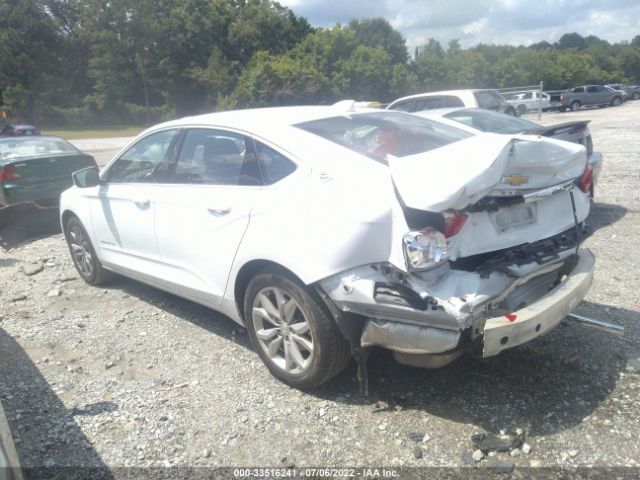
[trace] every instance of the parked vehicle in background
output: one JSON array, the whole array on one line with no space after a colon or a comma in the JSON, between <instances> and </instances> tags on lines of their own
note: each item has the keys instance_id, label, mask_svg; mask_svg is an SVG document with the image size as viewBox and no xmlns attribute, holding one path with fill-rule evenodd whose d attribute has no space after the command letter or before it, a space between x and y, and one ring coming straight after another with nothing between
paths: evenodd
<instances>
[{"instance_id":1,"label":"parked vehicle in background","mask_svg":"<svg viewBox=\"0 0 640 480\"><path fill-rule=\"evenodd\" d=\"M635 85L613 84L609 84L605 86L614 90L618 90L626 92L630 100L638 100L640 97L640 86Z\"/></svg>"},{"instance_id":2,"label":"parked vehicle in background","mask_svg":"<svg viewBox=\"0 0 640 480\"><path fill-rule=\"evenodd\" d=\"M94 158L81 152L72 145L61 138L52 136L21 136L17 137L0 138L0 208L23 203L30 203L40 207L46 207L57 206L60 194L72 185L71 173L84 167L96 165Z\"/></svg>"},{"instance_id":3,"label":"parked vehicle in background","mask_svg":"<svg viewBox=\"0 0 640 480\"><path fill-rule=\"evenodd\" d=\"M562 93L560 100L562 105L561 112L568 108L572 111L577 111L584 106L618 106L623 102L626 94L621 91L611 89L601 85L586 85L573 88Z\"/></svg>"},{"instance_id":4,"label":"parked vehicle in background","mask_svg":"<svg viewBox=\"0 0 640 480\"><path fill-rule=\"evenodd\" d=\"M61 222L76 269L86 282L97 285L113 271L217 309L246 327L255 349L273 375L289 385L309 388L325 383L348 364L351 352L363 368L370 347L389 348L400 363L439 368L467 351L485 358L538 337L556 326L588 292L593 276L594 256L581 248L577 224L589 214L591 172L584 147L544 137L477 134L403 112L383 110L358 111L347 103L324 107L289 107L223 112L171 121L146 130L99 174L93 167L74 172L74 186L61 195Z\"/></svg>"},{"instance_id":5,"label":"parked vehicle in background","mask_svg":"<svg viewBox=\"0 0 640 480\"><path fill-rule=\"evenodd\" d=\"M550 100L550 104L549 109L552 110L560 110L562 106L560 99L561 95L567 90L551 90L543 92L548 95Z\"/></svg>"},{"instance_id":6,"label":"parked vehicle in background","mask_svg":"<svg viewBox=\"0 0 640 480\"><path fill-rule=\"evenodd\" d=\"M526 114L530 110L538 111L540 108L544 111L550 108L551 104L549 95L543 92L541 95L539 91L533 91L508 92L503 92L502 94L508 104L512 105L515 109L518 115Z\"/></svg>"},{"instance_id":7,"label":"parked vehicle in background","mask_svg":"<svg viewBox=\"0 0 640 480\"><path fill-rule=\"evenodd\" d=\"M516 116L517 114L515 107L507 103L502 95L498 90L492 89L472 89L468 90L457 90L433 92L414 95L401 98L394 101L386 107L389 110L398 110L408 112L416 112L440 108L452 108L456 107L479 108L493 110L510 115Z\"/></svg>"},{"instance_id":8,"label":"parked vehicle in background","mask_svg":"<svg viewBox=\"0 0 640 480\"><path fill-rule=\"evenodd\" d=\"M602 154L593 150L593 141L588 125L590 120L574 121L548 126L543 126L528 120L514 117L483 109L439 109L416 113L425 118L437 120L459 128L463 128L475 134L482 132L490 132L504 134L520 134L542 136L575 143L585 147L589 164L592 168L593 180L590 191L592 198L594 194L594 189L601 171L603 162Z\"/></svg>"},{"instance_id":9,"label":"parked vehicle in background","mask_svg":"<svg viewBox=\"0 0 640 480\"><path fill-rule=\"evenodd\" d=\"M17 125L5 124L0 131L0 136L23 136L40 135L40 130L36 127L31 125L19 124Z\"/></svg>"}]
</instances>

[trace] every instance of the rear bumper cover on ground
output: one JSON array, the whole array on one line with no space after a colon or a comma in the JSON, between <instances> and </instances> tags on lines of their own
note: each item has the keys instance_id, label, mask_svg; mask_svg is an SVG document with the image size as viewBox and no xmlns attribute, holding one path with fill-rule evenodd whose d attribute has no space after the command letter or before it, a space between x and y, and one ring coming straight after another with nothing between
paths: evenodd
<instances>
[{"instance_id":1,"label":"rear bumper cover on ground","mask_svg":"<svg viewBox=\"0 0 640 480\"><path fill-rule=\"evenodd\" d=\"M581 249L579 261L571 273L556 287L537 301L529 306L514 312L515 320L511 321L507 317L503 316L488 319L485 323L484 328L482 357L488 357L493 356L508 348L523 344L545 333L554 327L584 298L592 284L595 260L593 254L587 249Z\"/></svg>"}]
</instances>

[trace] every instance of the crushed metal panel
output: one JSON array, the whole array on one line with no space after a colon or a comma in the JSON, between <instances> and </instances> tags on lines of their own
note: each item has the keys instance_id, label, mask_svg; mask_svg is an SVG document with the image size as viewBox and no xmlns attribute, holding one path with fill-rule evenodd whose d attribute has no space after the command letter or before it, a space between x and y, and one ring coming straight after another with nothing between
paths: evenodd
<instances>
[{"instance_id":1,"label":"crushed metal panel","mask_svg":"<svg viewBox=\"0 0 640 480\"><path fill-rule=\"evenodd\" d=\"M378 346L402 353L423 354L430 354L446 352L455 348L459 341L460 333L457 331L418 326L389 321L370 319L364 329L361 338L362 347Z\"/></svg>"},{"instance_id":2,"label":"crushed metal panel","mask_svg":"<svg viewBox=\"0 0 640 480\"><path fill-rule=\"evenodd\" d=\"M511 320L504 316L491 318L487 320L484 326L484 338L483 357L489 357L495 355L506 349L525 343L545 333L557 325L586 295L591 285L593 278L595 260L593 255L588 249L582 249L580 253L580 260L574 269L562 283L539 300L531 305L514 312L515 320Z\"/></svg>"}]
</instances>

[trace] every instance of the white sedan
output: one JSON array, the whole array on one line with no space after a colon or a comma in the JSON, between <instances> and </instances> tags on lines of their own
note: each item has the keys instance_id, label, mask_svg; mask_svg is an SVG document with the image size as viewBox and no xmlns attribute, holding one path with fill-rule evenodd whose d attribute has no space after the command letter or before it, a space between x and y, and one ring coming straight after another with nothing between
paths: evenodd
<instances>
[{"instance_id":1,"label":"white sedan","mask_svg":"<svg viewBox=\"0 0 640 480\"><path fill-rule=\"evenodd\" d=\"M275 377L295 387L313 387L326 382L345 367L353 354L365 374L366 355L373 346L389 349L400 363L429 367L443 366L466 351L483 358L531 340L556 326L585 295L591 283L595 258L580 246L579 224L588 216L590 176L584 147L552 139L487 133L476 135L407 113L391 111L356 111L347 103L329 107L293 107L225 112L185 118L149 128L114 158L101 173L91 167L74 173L74 186L61 195L61 221L73 261L86 283L98 284L116 272L214 308L246 327L260 357Z\"/></svg>"}]
</instances>

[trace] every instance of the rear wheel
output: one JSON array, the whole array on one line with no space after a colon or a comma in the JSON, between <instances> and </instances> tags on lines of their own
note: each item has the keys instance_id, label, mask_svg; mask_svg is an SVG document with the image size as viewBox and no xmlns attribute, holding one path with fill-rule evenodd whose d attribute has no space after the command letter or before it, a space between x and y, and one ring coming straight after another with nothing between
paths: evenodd
<instances>
[{"instance_id":1,"label":"rear wheel","mask_svg":"<svg viewBox=\"0 0 640 480\"><path fill-rule=\"evenodd\" d=\"M248 286L244 301L245 324L255 349L271 373L280 380L289 385L300 388L312 388L325 383L344 369L350 358L350 354L348 344L339 331L335 323L323 306L305 287L284 273L262 273L253 278Z\"/></svg>"},{"instance_id":2,"label":"rear wheel","mask_svg":"<svg viewBox=\"0 0 640 480\"><path fill-rule=\"evenodd\" d=\"M87 233L79 219L72 215L65 224L65 235L71 256L77 271L86 283L93 285L97 285L106 281L112 278L113 274L103 268L97 256Z\"/></svg>"},{"instance_id":3,"label":"rear wheel","mask_svg":"<svg viewBox=\"0 0 640 480\"><path fill-rule=\"evenodd\" d=\"M579 101L575 101L571 103L570 107L571 111L579 111L581 107L581 103Z\"/></svg>"}]
</instances>

